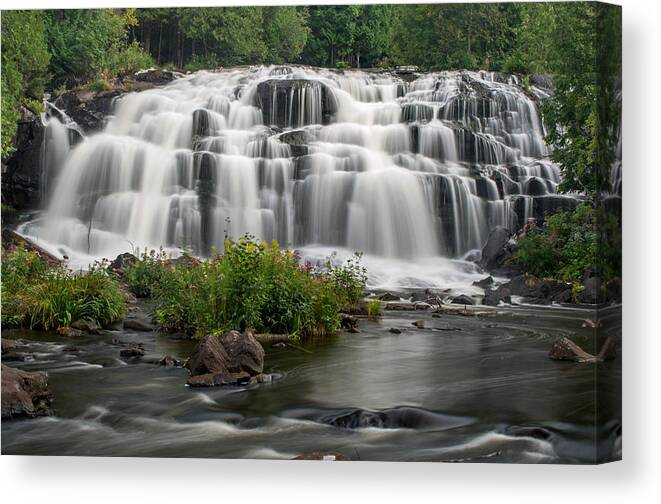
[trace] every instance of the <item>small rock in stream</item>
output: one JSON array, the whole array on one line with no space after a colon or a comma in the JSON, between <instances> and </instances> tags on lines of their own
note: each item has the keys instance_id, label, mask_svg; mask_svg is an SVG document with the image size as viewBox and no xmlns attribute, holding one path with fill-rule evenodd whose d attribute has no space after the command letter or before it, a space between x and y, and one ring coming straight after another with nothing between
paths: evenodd
<instances>
[{"instance_id":1,"label":"small rock in stream","mask_svg":"<svg viewBox=\"0 0 661 504\"><path fill-rule=\"evenodd\" d=\"M79 337L84 335L85 334L82 330L67 326L68 327L59 327L57 330L58 335L66 337Z\"/></svg>"},{"instance_id":2,"label":"small rock in stream","mask_svg":"<svg viewBox=\"0 0 661 504\"><path fill-rule=\"evenodd\" d=\"M425 327L425 323L424 320L417 320L412 323L412 325L418 328L422 329Z\"/></svg>"},{"instance_id":3,"label":"small rock in stream","mask_svg":"<svg viewBox=\"0 0 661 504\"><path fill-rule=\"evenodd\" d=\"M120 352L120 356L126 358L128 358L141 357L145 355L145 350L142 348L138 346L133 346L131 347L126 349L122 349Z\"/></svg>"},{"instance_id":4,"label":"small rock in stream","mask_svg":"<svg viewBox=\"0 0 661 504\"><path fill-rule=\"evenodd\" d=\"M392 328L389 329L389 332L395 334L401 334L402 331L400 329L392 327Z\"/></svg>"},{"instance_id":5,"label":"small rock in stream","mask_svg":"<svg viewBox=\"0 0 661 504\"><path fill-rule=\"evenodd\" d=\"M167 355L159 361L159 365L167 367L179 367L183 366L181 361L170 356L171 355Z\"/></svg>"}]
</instances>

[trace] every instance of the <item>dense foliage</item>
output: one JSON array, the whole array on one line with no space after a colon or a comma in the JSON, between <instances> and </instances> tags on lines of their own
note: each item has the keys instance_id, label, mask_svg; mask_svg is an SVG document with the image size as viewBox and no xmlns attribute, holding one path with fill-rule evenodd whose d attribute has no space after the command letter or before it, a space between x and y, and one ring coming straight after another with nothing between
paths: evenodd
<instances>
[{"instance_id":1,"label":"dense foliage","mask_svg":"<svg viewBox=\"0 0 661 504\"><path fill-rule=\"evenodd\" d=\"M3 11L1 20L2 40L1 104L1 154L3 158L14 150L13 140L16 133L18 121L20 117L20 105L26 105L38 112L41 105L41 99L47 79L46 72L50 57L46 44L43 15L36 11Z\"/></svg>"},{"instance_id":2,"label":"dense foliage","mask_svg":"<svg viewBox=\"0 0 661 504\"><path fill-rule=\"evenodd\" d=\"M365 271L357 256L339 266L330 263L320 270L300 263L300 259L293 251L281 249L276 242L268 244L247 236L237 241L226 240L224 251L207 260L200 260L186 256L176 260L168 260L157 254L147 254L130 266L125 277L130 289L141 294L147 292L154 299L156 316L160 325L166 330L183 332L193 336L200 336L218 331L250 329L257 332L286 333L296 336L334 333L339 327L340 320L339 311L344 305L355 303L362 298L366 279ZM152 282L150 290L144 287L146 281Z\"/></svg>"},{"instance_id":3,"label":"dense foliage","mask_svg":"<svg viewBox=\"0 0 661 504\"><path fill-rule=\"evenodd\" d=\"M555 278L572 282L581 282L586 269L606 280L619 276L621 260L621 235L617 232L618 224L614 217L594 209L588 204L582 204L573 212L561 212L546 218L543 227L533 229L525 234L518 242L518 248L514 259L528 272L538 277Z\"/></svg>"},{"instance_id":4,"label":"dense foliage","mask_svg":"<svg viewBox=\"0 0 661 504\"><path fill-rule=\"evenodd\" d=\"M48 330L66 326L77 320L88 318L95 321L102 326L106 326L122 318L125 311L125 301L118 284L100 265L84 273L74 273L62 266L48 267L37 253L18 248L12 251L2 249L2 326L23 326Z\"/></svg>"}]
</instances>

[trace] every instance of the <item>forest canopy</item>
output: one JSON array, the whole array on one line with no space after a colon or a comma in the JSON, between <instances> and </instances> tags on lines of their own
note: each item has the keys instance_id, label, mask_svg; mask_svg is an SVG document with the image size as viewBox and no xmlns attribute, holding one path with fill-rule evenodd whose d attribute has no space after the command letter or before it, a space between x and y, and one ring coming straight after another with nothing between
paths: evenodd
<instances>
[{"instance_id":1,"label":"forest canopy","mask_svg":"<svg viewBox=\"0 0 661 504\"><path fill-rule=\"evenodd\" d=\"M110 88L115 78L151 66L189 70L248 64L273 64L292 63L341 68L415 66L421 71L458 69L502 71L522 74L543 73L555 75L556 93L543 107L550 126L548 141L554 148L554 158L564 171L563 189L589 193L605 189L608 179L604 171L612 160L612 142L617 120L613 97L621 64L619 10L591 2L308 6L11 11L2 12L2 157L11 154L21 106L38 113L43 92L85 86L95 90Z\"/></svg>"}]
</instances>

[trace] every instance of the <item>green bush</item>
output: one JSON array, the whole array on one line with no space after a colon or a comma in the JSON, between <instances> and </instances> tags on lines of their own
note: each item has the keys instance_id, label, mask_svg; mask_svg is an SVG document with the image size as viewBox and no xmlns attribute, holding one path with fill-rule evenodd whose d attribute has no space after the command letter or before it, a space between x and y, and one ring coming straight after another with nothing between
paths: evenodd
<instances>
[{"instance_id":1,"label":"green bush","mask_svg":"<svg viewBox=\"0 0 661 504\"><path fill-rule=\"evenodd\" d=\"M380 299L369 300L367 306L367 312L369 320L377 320L382 314L382 303Z\"/></svg>"},{"instance_id":2,"label":"green bush","mask_svg":"<svg viewBox=\"0 0 661 504\"><path fill-rule=\"evenodd\" d=\"M526 271L538 277L554 278L572 282L580 282L586 269L592 269L606 280L619 276L621 257L621 235L618 222L615 217L602 211L597 211L587 204L582 204L572 212L563 212L547 217L542 228L535 228L520 239L514 261L523 266Z\"/></svg>"},{"instance_id":3,"label":"green bush","mask_svg":"<svg viewBox=\"0 0 661 504\"><path fill-rule=\"evenodd\" d=\"M163 262L166 258L164 250L157 251L153 250L152 251L143 253L139 259L132 262L127 266L123 279L130 291L138 297L150 297L162 278L165 270Z\"/></svg>"},{"instance_id":4,"label":"green bush","mask_svg":"<svg viewBox=\"0 0 661 504\"><path fill-rule=\"evenodd\" d=\"M2 326L19 326L25 322L27 313L27 307L29 303L28 287L42 281L46 278L48 266L37 253L28 251L23 248L18 248L12 252L8 251L3 248L2 253Z\"/></svg>"},{"instance_id":5,"label":"green bush","mask_svg":"<svg viewBox=\"0 0 661 504\"><path fill-rule=\"evenodd\" d=\"M147 69L155 66L154 60L150 54L142 48L142 47L137 41L133 41L125 47L120 49L116 56L116 61L112 64L111 68L115 69L120 76L134 73L138 71Z\"/></svg>"},{"instance_id":6,"label":"green bush","mask_svg":"<svg viewBox=\"0 0 661 504\"><path fill-rule=\"evenodd\" d=\"M69 325L76 320L87 318L94 320L101 326L106 326L121 319L125 312L125 303L124 298L117 282L101 269L93 269L88 272L77 274L72 273L64 269L59 268L52 271L48 276L46 280L31 287L28 292L30 319L29 324L32 328L36 327L48 330Z\"/></svg>"},{"instance_id":7,"label":"green bush","mask_svg":"<svg viewBox=\"0 0 661 504\"><path fill-rule=\"evenodd\" d=\"M125 301L117 282L99 266L93 268L89 271L76 274L59 265L50 269L37 253L19 248L12 252L3 250L2 263L2 326L26 326L48 330L68 325L73 321L83 318L94 319L100 326L105 326L122 318L125 311Z\"/></svg>"},{"instance_id":8,"label":"green bush","mask_svg":"<svg viewBox=\"0 0 661 504\"><path fill-rule=\"evenodd\" d=\"M317 271L308 265L301 265L299 257L293 251L281 249L275 241L268 245L248 235L237 241L226 241L223 253L203 261L178 261L176 265L164 269L164 273L154 290L157 320L164 329L183 332L195 336L234 329L240 330L249 329L262 333L287 333L296 336L324 334L335 332L339 327L340 320L339 311L342 306L353 302L358 291L362 297L364 285L364 270L354 258L345 265Z\"/></svg>"}]
</instances>

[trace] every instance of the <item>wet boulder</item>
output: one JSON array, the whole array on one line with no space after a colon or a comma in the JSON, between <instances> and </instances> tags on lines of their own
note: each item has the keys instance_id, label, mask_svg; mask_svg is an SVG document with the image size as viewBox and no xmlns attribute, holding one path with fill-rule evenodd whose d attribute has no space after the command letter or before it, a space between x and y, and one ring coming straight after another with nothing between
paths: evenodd
<instances>
[{"instance_id":1,"label":"wet boulder","mask_svg":"<svg viewBox=\"0 0 661 504\"><path fill-rule=\"evenodd\" d=\"M172 81L177 78L177 74L169 70L152 68L150 69L142 70L137 72L132 75L132 79L139 82L145 82L156 85L163 85Z\"/></svg>"},{"instance_id":2,"label":"wet boulder","mask_svg":"<svg viewBox=\"0 0 661 504\"><path fill-rule=\"evenodd\" d=\"M455 297L454 297L451 302L452 304L467 305L474 305L475 301L470 297L466 295L460 295Z\"/></svg>"},{"instance_id":3,"label":"wet boulder","mask_svg":"<svg viewBox=\"0 0 661 504\"><path fill-rule=\"evenodd\" d=\"M590 277L585 279L582 285L582 289L578 294L576 300L578 303L587 304L597 304L602 296L600 296L601 288L601 282L599 278L595 277Z\"/></svg>"},{"instance_id":4,"label":"wet boulder","mask_svg":"<svg viewBox=\"0 0 661 504\"><path fill-rule=\"evenodd\" d=\"M48 388L48 376L46 372L29 372L3 365L1 367L1 418L32 417L48 415L52 412L51 407L52 396Z\"/></svg>"},{"instance_id":5,"label":"wet boulder","mask_svg":"<svg viewBox=\"0 0 661 504\"><path fill-rule=\"evenodd\" d=\"M57 334L64 337L79 337L84 335L85 333L84 331L68 326L64 327L59 327L57 330Z\"/></svg>"},{"instance_id":6,"label":"wet boulder","mask_svg":"<svg viewBox=\"0 0 661 504\"><path fill-rule=\"evenodd\" d=\"M549 357L554 360L563 360L575 362L584 362L589 363L600 362L614 357L614 345L611 338L607 339L598 355L594 355L587 352L568 338L564 337L554 343L549 353Z\"/></svg>"},{"instance_id":7,"label":"wet boulder","mask_svg":"<svg viewBox=\"0 0 661 504\"><path fill-rule=\"evenodd\" d=\"M554 279L541 279L528 275L519 275L512 278L505 286L510 290L511 294L523 297L524 301L535 304L568 303L572 300L572 284Z\"/></svg>"},{"instance_id":8,"label":"wet boulder","mask_svg":"<svg viewBox=\"0 0 661 504\"><path fill-rule=\"evenodd\" d=\"M480 265L487 270L492 270L501 266L511 257L513 253L510 241L511 234L509 230L501 226L497 226L491 230L486 243L482 250Z\"/></svg>"},{"instance_id":9,"label":"wet boulder","mask_svg":"<svg viewBox=\"0 0 661 504\"><path fill-rule=\"evenodd\" d=\"M502 302L507 304L511 304L511 292L509 288L505 286L500 286L496 289L485 289L485 294L482 303L488 306L498 306Z\"/></svg>"},{"instance_id":10,"label":"wet boulder","mask_svg":"<svg viewBox=\"0 0 661 504\"><path fill-rule=\"evenodd\" d=\"M494 280L492 276L488 276L478 281L473 282L473 285L485 289L490 286L494 283Z\"/></svg>"},{"instance_id":11,"label":"wet boulder","mask_svg":"<svg viewBox=\"0 0 661 504\"><path fill-rule=\"evenodd\" d=\"M3 338L0 340L1 342L1 354L4 355L14 350L19 346L16 340L10 340Z\"/></svg>"},{"instance_id":12,"label":"wet boulder","mask_svg":"<svg viewBox=\"0 0 661 504\"><path fill-rule=\"evenodd\" d=\"M185 366L190 372L192 376L208 374L223 373L230 373L228 368L230 359L225 349L221 343L219 337L213 335L209 335L201 339L194 349Z\"/></svg>"},{"instance_id":13,"label":"wet boulder","mask_svg":"<svg viewBox=\"0 0 661 504\"><path fill-rule=\"evenodd\" d=\"M255 338L251 332L247 331L240 333L237 331L230 331L220 336L220 342L228 357L227 369L232 373L246 372L251 376L259 375L263 372L264 358L264 351L262 346Z\"/></svg>"},{"instance_id":14,"label":"wet boulder","mask_svg":"<svg viewBox=\"0 0 661 504\"><path fill-rule=\"evenodd\" d=\"M355 316L343 314L341 318L341 327L346 330L350 332L358 332L357 325L359 320Z\"/></svg>"},{"instance_id":15,"label":"wet boulder","mask_svg":"<svg viewBox=\"0 0 661 504\"><path fill-rule=\"evenodd\" d=\"M169 367L179 367L183 364L180 360L173 357L169 355L165 355L158 363L160 366Z\"/></svg>"},{"instance_id":16,"label":"wet boulder","mask_svg":"<svg viewBox=\"0 0 661 504\"><path fill-rule=\"evenodd\" d=\"M135 318L124 320L123 325L123 329L144 332L150 332L156 329L154 326L143 320Z\"/></svg>"},{"instance_id":17,"label":"wet boulder","mask_svg":"<svg viewBox=\"0 0 661 504\"><path fill-rule=\"evenodd\" d=\"M71 323L70 327L77 330L91 334L98 334L100 329L100 328L96 321L90 318L84 318L75 321Z\"/></svg>"},{"instance_id":18,"label":"wet boulder","mask_svg":"<svg viewBox=\"0 0 661 504\"><path fill-rule=\"evenodd\" d=\"M141 357L145 355L145 350L139 345L133 345L128 348L122 349L120 352L120 356L124 358L137 358Z\"/></svg>"}]
</instances>

